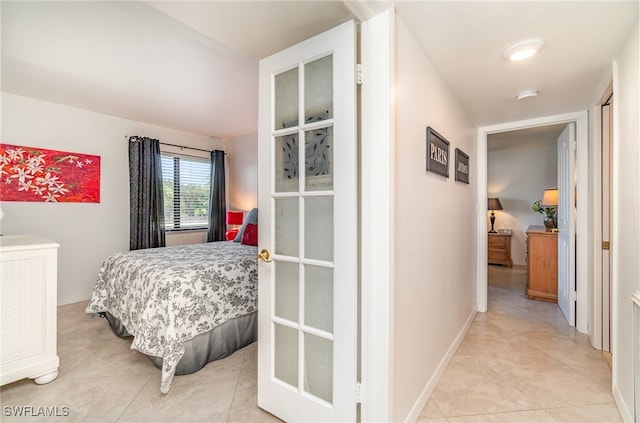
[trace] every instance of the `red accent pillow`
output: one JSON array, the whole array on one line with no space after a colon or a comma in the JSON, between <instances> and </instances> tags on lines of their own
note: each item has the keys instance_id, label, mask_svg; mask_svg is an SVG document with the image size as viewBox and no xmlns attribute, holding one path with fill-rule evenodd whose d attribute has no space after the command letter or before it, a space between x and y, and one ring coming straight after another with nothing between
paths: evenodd
<instances>
[{"instance_id":1,"label":"red accent pillow","mask_svg":"<svg viewBox=\"0 0 640 423\"><path fill-rule=\"evenodd\" d=\"M255 224L247 224L242 239L241 243L248 245L257 246L258 242L258 226Z\"/></svg>"}]
</instances>

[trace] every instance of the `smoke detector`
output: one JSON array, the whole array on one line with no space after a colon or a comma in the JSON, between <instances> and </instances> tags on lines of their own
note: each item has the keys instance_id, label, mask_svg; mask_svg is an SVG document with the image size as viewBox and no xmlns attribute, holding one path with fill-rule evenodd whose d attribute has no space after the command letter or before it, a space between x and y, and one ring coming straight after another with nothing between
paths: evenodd
<instances>
[{"instance_id":1,"label":"smoke detector","mask_svg":"<svg viewBox=\"0 0 640 423\"><path fill-rule=\"evenodd\" d=\"M538 94L539 93L535 90L528 90L520 93L516 96L516 100L519 101L530 101L536 98Z\"/></svg>"}]
</instances>

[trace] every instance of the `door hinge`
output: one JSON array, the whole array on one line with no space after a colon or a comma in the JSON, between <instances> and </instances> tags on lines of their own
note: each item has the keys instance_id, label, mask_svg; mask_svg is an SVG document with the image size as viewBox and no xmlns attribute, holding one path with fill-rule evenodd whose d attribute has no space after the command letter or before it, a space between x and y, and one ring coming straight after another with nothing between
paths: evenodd
<instances>
[{"instance_id":1,"label":"door hinge","mask_svg":"<svg viewBox=\"0 0 640 423\"><path fill-rule=\"evenodd\" d=\"M577 151L577 141L572 141L570 144L570 149L573 151Z\"/></svg>"},{"instance_id":2,"label":"door hinge","mask_svg":"<svg viewBox=\"0 0 640 423\"><path fill-rule=\"evenodd\" d=\"M572 291L570 295L570 299L573 301L576 301L577 299L577 293L576 291Z\"/></svg>"},{"instance_id":3,"label":"door hinge","mask_svg":"<svg viewBox=\"0 0 640 423\"><path fill-rule=\"evenodd\" d=\"M361 85L363 82L363 77L362 64L356 64L356 81L357 85Z\"/></svg>"},{"instance_id":4,"label":"door hinge","mask_svg":"<svg viewBox=\"0 0 640 423\"><path fill-rule=\"evenodd\" d=\"M602 244L602 249L605 250L610 250L610 243L607 241L603 241Z\"/></svg>"},{"instance_id":5,"label":"door hinge","mask_svg":"<svg viewBox=\"0 0 640 423\"><path fill-rule=\"evenodd\" d=\"M357 404L361 404L362 402L362 384L359 382L357 382L355 386L355 392L356 402Z\"/></svg>"}]
</instances>

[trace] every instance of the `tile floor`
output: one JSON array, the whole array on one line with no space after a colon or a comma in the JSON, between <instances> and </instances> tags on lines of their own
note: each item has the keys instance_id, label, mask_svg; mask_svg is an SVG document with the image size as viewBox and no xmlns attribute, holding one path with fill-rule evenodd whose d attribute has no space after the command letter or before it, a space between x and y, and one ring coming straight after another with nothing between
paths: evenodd
<instances>
[{"instance_id":1,"label":"tile floor","mask_svg":"<svg viewBox=\"0 0 640 423\"><path fill-rule=\"evenodd\" d=\"M130 349L131 339L122 339L114 335L105 319L89 319L84 310L86 303L77 303L58 307L58 353L60 360L59 377L52 383L39 386L27 379L3 386L0 390L1 415L0 421L64 422L69 421L98 423L119 422L141 423L146 422L280 422L276 418L256 406L257 363L257 343L252 344L224 359L210 363L197 373L175 377L170 393L164 395L160 393L160 371L141 353ZM5 406L69 407L68 417L30 418L7 416Z\"/></svg>"},{"instance_id":2,"label":"tile floor","mask_svg":"<svg viewBox=\"0 0 640 423\"><path fill-rule=\"evenodd\" d=\"M611 394L611 371L601 352L592 348L587 337L568 326L557 305L528 299L524 295L526 280L526 266L509 267L489 266L489 301L487 313L478 314L463 342L445 371L420 417L420 422L622 422Z\"/></svg>"},{"instance_id":3,"label":"tile floor","mask_svg":"<svg viewBox=\"0 0 640 423\"><path fill-rule=\"evenodd\" d=\"M586 336L578 333L567 325L556 305L529 300L524 297L525 269L521 267L510 269L490 266L489 312L478 315L463 343L443 375L418 421L424 422L617 422L621 420L610 393L611 373L601 353L591 348ZM0 388L1 421L62 422L66 421L101 422L269 422L278 420L256 406L256 382L257 360L255 343L222 360L211 363L195 374L176 377L169 395L164 395L159 392L160 373L145 356L129 348L130 340L115 338L104 319L89 320L84 313L84 302L58 307L58 350L61 365L59 378L51 384L38 386L29 380L22 380ZM68 406L70 414L66 417L35 417L28 419L7 415L5 406L30 406Z\"/></svg>"}]
</instances>

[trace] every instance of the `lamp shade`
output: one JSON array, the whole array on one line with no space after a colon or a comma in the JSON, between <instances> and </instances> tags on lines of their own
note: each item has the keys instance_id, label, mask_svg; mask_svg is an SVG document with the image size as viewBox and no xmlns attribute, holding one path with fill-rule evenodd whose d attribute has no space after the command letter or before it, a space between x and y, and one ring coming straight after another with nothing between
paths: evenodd
<instances>
[{"instance_id":1,"label":"lamp shade","mask_svg":"<svg viewBox=\"0 0 640 423\"><path fill-rule=\"evenodd\" d=\"M227 211L226 216L226 223L229 225L241 225L243 222L243 212L241 211Z\"/></svg>"},{"instance_id":2,"label":"lamp shade","mask_svg":"<svg viewBox=\"0 0 640 423\"><path fill-rule=\"evenodd\" d=\"M558 189L554 188L555 189L545 189L544 192L543 197L540 204L543 207L554 207L558 206Z\"/></svg>"},{"instance_id":3,"label":"lamp shade","mask_svg":"<svg viewBox=\"0 0 640 423\"><path fill-rule=\"evenodd\" d=\"M497 198L488 198L488 210L503 210L499 199Z\"/></svg>"}]
</instances>

